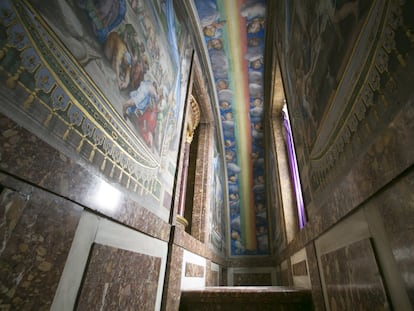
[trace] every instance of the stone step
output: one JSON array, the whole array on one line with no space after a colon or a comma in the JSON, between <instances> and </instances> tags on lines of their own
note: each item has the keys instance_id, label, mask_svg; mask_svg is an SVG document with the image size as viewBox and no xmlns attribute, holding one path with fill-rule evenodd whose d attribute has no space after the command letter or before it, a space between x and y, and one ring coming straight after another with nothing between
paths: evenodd
<instances>
[{"instance_id":1,"label":"stone step","mask_svg":"<svg viewBox=\"0 0 414 311\"><path fill-rule=\"evenodd\" d=\"M201 289L183 290L181 294L180 311L193 311L216 310L225 311L232 310L243 311L247 310L251 311L258 310L263 311L272 310L313 310L311 291L299 288L275 286L240 286L236 287L208 287Z\"/></svg>"}]
</instances>

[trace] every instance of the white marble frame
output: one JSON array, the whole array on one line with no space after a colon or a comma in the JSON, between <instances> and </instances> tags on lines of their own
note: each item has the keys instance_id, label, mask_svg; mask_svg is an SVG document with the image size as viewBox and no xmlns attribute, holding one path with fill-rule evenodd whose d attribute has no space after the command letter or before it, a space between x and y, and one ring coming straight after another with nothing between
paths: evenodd
<instances>
[{"instance_id":1,"label":"white marble frame","mask_svg":"<svg viewBox=\"0 0 414 311\"><path fill-rule=\"evenodd\" d=\"M192 289L205 288L206 280L206 263L207 265L206 259L200 256L190 252L184 249L183 254L182 266L181 273L181 290ZM189 277L185 275L186 262L201 266L205 269L204 270L203 277Z\"/></svg>"},{"instance_id":2,"label":"white marble frame","mask_svg":"<svg viewBox=\"0 0 414 311\"><path fill-rule=\"evenodd\" d=\"M88 257L93 243L104 245L160 258L161 260L157 291L156 301L154 310L160 310L167 258L168 247L168 243L148 236L119 224L100 217L89 212L84 211L81 218L62 274L50 310L62 311L73 310L75 306L77 296L85 270L87 266Z\"/></svg>"}]
</instances>

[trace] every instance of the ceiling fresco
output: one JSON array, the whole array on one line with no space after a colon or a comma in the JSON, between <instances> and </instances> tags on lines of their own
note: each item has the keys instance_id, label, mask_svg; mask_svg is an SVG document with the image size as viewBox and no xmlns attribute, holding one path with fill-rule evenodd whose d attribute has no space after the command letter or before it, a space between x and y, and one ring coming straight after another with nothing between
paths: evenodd
<instances>
[{"instance_id":1,"label":"ceiling fresco","mask_svg":"<svg viewBox=\"0 0 414 311\"><path fill-rule=\"evenodd\" d=\"M265 35L266 1L233 0L196 0L195 2L212 68L220 111L224 139L228 181L229 196L229 214L231 235L230 255L259 255L268 253L268 228L264 187L263 109L263 59Z\"/></svg>"}]
</instances>

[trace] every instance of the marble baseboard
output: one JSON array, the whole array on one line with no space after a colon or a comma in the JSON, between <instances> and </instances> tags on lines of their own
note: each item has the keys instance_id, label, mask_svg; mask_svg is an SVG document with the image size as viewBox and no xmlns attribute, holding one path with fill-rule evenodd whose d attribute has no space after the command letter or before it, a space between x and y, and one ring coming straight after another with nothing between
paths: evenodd
<instances>
[{"instance_id":1,"label":"marble baseboard","mask_svg":"<svg viewBox=\"0 0 414 311\"><path fill-rule=\"evenodd\" d=\"M189 290L183 291L181 301L180 310L184 311L201 310L223 310L227 311L234 310L241 310L246 311L259 310L263 311L268 310L312 310L312 301L310 291L282 287L270 286L258 286L250 287L241 286L237 287L209 287L202 290Z\"/></svg>"}]
</instances>

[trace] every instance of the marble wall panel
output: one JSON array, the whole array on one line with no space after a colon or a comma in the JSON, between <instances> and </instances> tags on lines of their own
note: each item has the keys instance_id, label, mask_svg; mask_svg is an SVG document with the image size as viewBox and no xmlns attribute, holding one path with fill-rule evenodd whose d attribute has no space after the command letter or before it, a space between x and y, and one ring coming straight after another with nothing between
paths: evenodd
<instances>
[{"instance_id":1,"label":"marble wall panel","mask_svg":"<svg viewBox=\"0 0 414 311\"><path fill-rule=\"evenodd\" d=\"M215 263L211 262L210 261L208 265L207 263L207 269L206 274L207 272L206 286L219 286L220 284L220 266Z\"/></svg>"},{"instance_id":2,"label":"marble wall panel","mask_svg":"<svg viewBox=\"0 0 414 311\"><path fill-rule=\"evenodd\" d=\"M233 285L236 286L271 286L272 284L272 277L271 273L237 273L233 274Z\"/></svg>"},{"instance_id":3,"label":"marble wall panel","mask_svg":"<svg viewBox=\"0 0 414 311\"><path fill-rule=\"evenodd\" d=\"M270 286L276 284L276 269L273 267L246 267L234 268L230 267L228 270L228 286Z\"/></svg>"},{"instance_id":4,"label":"marble wall panel","mask_svg":"<svg viewBox=\"0 0 414 311\"><path fill-rule=\"evenodd\" d=\"M86 272L84 281L81 289L76 310L100 310L104 309L113 310L154 310L156 303L157 292L160 269L161 259L157 257L141 254L104 245L94 244L91 252L89 264Z\"/></svg>"},{"instance_id":5,"label":"marble wall panel","mask_svg":"<svg viewBox=\"0 0 414 311\"><path fill-rule=\"evenodd\" d=\"M186 262L185 267L185 276L188 277L204 277L205 269L205 267L200 265L189 262Z\"/></svg>"},{"instance_id":6,"label":"marble wall panel","mask_svg":"<svg viewBox=\"0 0 414 311\"><path fill-rule=\"evenodd\" d=\"M164 286L162 304L162 310L178 310L180 302L181 290L182 267L183 257L183 249L175 245L171 245L169 252L169 260L167 264L165 285Z\"/></svg>"},{"instance_id":7,"label":"marble wall panel","mask_svg":"<svg viewBox=\"0 0 414 311\"><path fill-rule=\"evenodd\" d=\"M325 311L325 306L323 297L323 293L321 283L318 264L316 254L314 243L311 243L306 246L306 253L310 280L312 293L312 298L315 310Z\"/></svg>"},{"instance_id":8,"label":"marble wall panel","mask_svg":"<svg viewBox=\"0 0 414 311\"><path fill-rule=\"evenodd\" d=\"M0 194L0 233L3 237L2 246L0 250L0 310L49 310L64 267L81 214L82 209L73 203L37 189L33 189L28 193L6 189ZM3 179L2 182L8 181Z\"/></svg>"},{"instance_id":9,"label":"marble wall panel","mask_svg":"<svg viewBox=\"0 0 414 311\"><path fill-rule=\"evenodd\" d=\"M221 270L221 272L219 276L220 277L219 284L221 286L227 286L228 284L228 268L222 267Z\"/></svg>"},{"instance_id":10,"label":"marble wall panel","mask_svg":"<svg viewBox=\"0 0 414 311\"><path fill-rule=\"evenodd\" d=\"M301 276L308 275L307 266L306 260L303 260L297 263L293 264L292 265L292 274L295 276Z\"/></svg>"},{"instance_id":11,"label":"marble wall panel","mask_svg":"<svg viewBox=\"0 0 414 311\"><path fill-rule=\"evenodd\" d=\"M288 286L292 284L293 283L292 278L289 267L289 264L290 260L286 260L282 262L280 266L281 267L280 272L281 279L280 280L280 285L284 286Z\"/></svg>"},{"instance_id":12,"label":"marble wall panel","mask_svg":"<svg viewBox=\"0 0 414 311\"><path fill-rule=\"evenodd\" d=\"M132 197L125 192L121 192L114 186L98 176L94 170L86 168L52 147L35 135L26 130L4 115L0 114L0 138L1 156L0 169L4 171L59 195L65 197L91 209L100 211L108 216L148 234L164 240L168 240L170 228L168 224L145 208ZM103 194L109 193L110 197L102 200Z\"/></svg>"},{"instance_id":13,"label":"marble wall panel","mask_svg":"<svg viewBox=\"0 0 414 311\"><path fill-rule=\"evenodd\" d=\"M306 248L303 248L297 252L290 257L291 267L291 273L294 286L306 288L311 288L310 278L309 277Z\"/></svg>"},{"instance_id":14,"label":"marble wall panel","mask_svg":"<svg viewBox=\"0 0 414 311\"><path fill-rule=\"evenodd\" d=\"M173 240L175 244L181 247L201 256L209 259L221 265L225 265L227 263L226 259L223 254L217 252L209 247L205 247L209 243L203 243L191 235L186 232L182 227L176 225L174 232L174 236Z\"/></svg>"},{"instance_id":15,"label":"marble wall panel","mask_svg":"<svg viewBox=\"0 0 414 311\"><path fill-rule=\"evenodd\" d=\"M414 184L414 169L411 169L405 176L388 189L373 200L372 204L378 207L383 219L385 231L388 237L390 246L393 254L396 261L406 288L412 307L414 307L414 194L413 190Z\"/></svg>"},{"instance_id":16,"label":"marble wall panel","mask_svg":"<svg viewBox=\"0 0 414 311\"><path fill-rule=\"evenodd\" d=\"M360 310L389 310L390 308L379 269L377 263L371 243L370 239L363 239L322 255L321 254L320 258L326 291L325 301L330 310L348 310L354 306L358 306Z\"/></svg>"}]
</instances>

